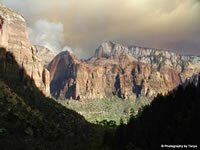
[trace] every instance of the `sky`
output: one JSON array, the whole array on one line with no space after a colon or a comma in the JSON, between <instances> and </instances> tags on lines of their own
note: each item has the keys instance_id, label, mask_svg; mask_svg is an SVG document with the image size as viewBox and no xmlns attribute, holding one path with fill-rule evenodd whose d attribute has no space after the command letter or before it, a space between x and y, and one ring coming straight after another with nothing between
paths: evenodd
<instances>
[{"instance_id":1,"label":"sky","mask_svg":"<svg viewBox=\"0 0 200 150\"><path fill-rule=\"evenodd\" d=\"M124 45L134 45L153 48L158 48L172 50L181 54L200 55L200 0L0 0L1 3L23 14L26 19L30 38L32 43L45 46L57 52L67 49L71 51L81 58L87 58L94 54L95 48L96 50L103 41L112 41L120 43Z\"/></svg>"}]
</instances>

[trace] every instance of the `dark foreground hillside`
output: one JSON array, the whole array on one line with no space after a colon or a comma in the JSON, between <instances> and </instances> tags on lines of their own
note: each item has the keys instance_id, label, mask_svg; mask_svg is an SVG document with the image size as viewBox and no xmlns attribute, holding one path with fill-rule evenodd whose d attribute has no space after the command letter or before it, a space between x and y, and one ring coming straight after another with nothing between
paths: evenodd
<instances>
[{"instance_id":1,"label":"dark foreground hillside","mask_svg":"<svg viewBox=\"0 0 200 150\"><path fill-rule=\"evenodd\" d=\"M179 85L178 89L172 92L165 96L160 95L155 98L149 106L145 106L139 113L136 117L132 117L127 125L121 124L118 128L115 134L111 134L107 133L105 136L105 144L108 138L113 138L113 144L108 143L106 144L115 149L120 149L124 150L135 149L153 150L160 149L162 144L170 145L177 145L181 144L188 145L194 145L199 146L200 140L200 81L196 87L194 84L189 84L185 87Z\"/></svg>"},{"instance_id":2,"label":"dark foreground hillside","mask_svg":"<svg viewBox=\"0 0 200 150\"><path fill-rule=\"evenodd\" d=\"M3 74L1 69L0 76L0 149L3 150L15 149L24 150L35 149L54 150L58 149L59 150L65 149L69 150L74 149L74 150L83 149L96 149L100 148L100 136L96 134L97 133L97 128L85 121L83 117L74 111L67 109L53 100L44 96L36 87L30 77L25 77L24 79L16 78L11 78ZM10 60L9 58L13 58L11 53L7 52L6 56L11 56L1 60L0 64L15 66L15 70L21 73L21 69L20 68L14 59ZM5 49L1 48L1 53L5 53Z\"/></svg>"},{"instance_id":3,"label":"dark foreground hillside","mask_svg":"<svg viewBox=\"0 0 200 150\"><path fill-rule=\"evenodd\" d=\"M49 98L46 98L36 87L33 80L27 76L23 78L10 76L6 76L2 72L2 68L0 68L0 150L33 150L37 149L48 150L95 150L108 148L124 150L141 149L148 150L155 149L160 149L161 144L193 144L195 145L199 143L200 111L200 83L196 86L189 84L185 87L179 86L178 89L165 96L159 96L153 100L151 104L143 108L136 117L131 117L127 125L122 124L118 126L116 131L108 126L102 127L91 125L80 115L74 111L68 109ZM0 52L7 53L5 59L0 59L0 63L8 66L11 65L20 75L22 70L15 61L10 53L5 51L4 49L0 49ZM103 140L105 145L103 147L101 143L103 134L106 127L107 129Z\"/></svg>"}]
</instances>

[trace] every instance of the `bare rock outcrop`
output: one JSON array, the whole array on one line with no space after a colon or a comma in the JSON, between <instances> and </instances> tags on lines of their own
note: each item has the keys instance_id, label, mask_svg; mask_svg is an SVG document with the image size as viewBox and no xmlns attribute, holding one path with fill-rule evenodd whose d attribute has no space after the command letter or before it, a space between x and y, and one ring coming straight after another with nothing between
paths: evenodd
<instances>
[{"instance_id":1,"label":"bare rock outcrop","mask_svg":"<svg viewBox=\"0 0 200 150\"><path fill-rule=\"evenodd\" d=\"M133 46L128 47L112 42L105 42L97 49L95 55L88 60L84 61L80 61L71 52L63 52L56 56L50 64L51 84L51 91L54 97L61 99L81 99L112 98L114 95L124 99L135 99L140 96L153 97L160 93L165 94L176 87L187 79L200 71L200 57L192 56L182 56L175 53L163 50L150 49Z\"/></svg>"},{"instance_id":2,"label":"bare rock outcrop","mask_svg":"<svg viewBox=\"0 0 200 150\"><path fill-rule=\"evenodd\" d=\"M36 56L40 58L44 61L46 67L48 67L48 65L51 61L56 55L53 51L43 46L37 45L34 46L34 47L36 51Z\"/></svg>"},{"instance_id":3,"label":"bare rock outcrop","mask_svg":"<svg viewBox=\"0 0 200 150\"><path fill-rule=\"evenodd\" d=\"M50 76L49 72L44 66L44 62L36 56L36 50L31 44L29 41L27 31L25 19L24 20L23 16L4 6L0 5L0 47L2 48L0 54L0 72L1 76L3 76L7 78L19 79L23 82L26 82L27 86L33 84L30 82L34 81L35 85L47 96L51 95L50 94L49 83L50 85ZM27 75L28 76L32 79L30 80L26 79ZM17 65L13 63L16 61ZM5 49L5 51L2 50Z\"/></svg>"},{"instance_id":4,"label":"bare rock outcrop","mask_svg":"<svg viewBox=\"0 0 200 150\"><path fill-rule=\"evenodd\" d=\"M56 98L60 97L65 98L63 97L74 98L76 97L76 91L75 86L76 84L74 79L75 79L77 67L80 62L78 59L69 52L68 51L64 51L59 54L52 60L50 64L50 68L51 76L50 75L51 81L51 92L52 96L56 97Z\"/></svg>"}]
</instances>

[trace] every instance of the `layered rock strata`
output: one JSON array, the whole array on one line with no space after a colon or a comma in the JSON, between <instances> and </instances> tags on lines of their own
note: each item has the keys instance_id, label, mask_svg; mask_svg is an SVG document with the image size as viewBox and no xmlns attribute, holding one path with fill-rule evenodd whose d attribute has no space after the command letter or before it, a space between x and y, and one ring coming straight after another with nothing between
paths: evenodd
<instances>
[{"instance_id":1,"label":"layered rock strata","mask_svg":"<svg viewBox=\"0 0 200 150\"><path fill-rule=\"evenodd\" d=\"M44 63L41 59L36 56L36 50L31 44L29 41L27 32L26 23L24 17L16 12L12 10L1 5L0 6L0 48L1 46L0 55L0 75L5 77L9 79L10 78L18 80L20 80L28 85L35 84L46 96L50 96L50 90L49 86L50 82L50 75L48 70L44 67ZM26 78L30 76L30 79Z\"/></svg>"},{"instance_id":2,"label":"layered rock strata","mask_svg":"<svg viewBox=\"0 0 200 150\"><path fill-rule=\"evenodd\" d=\"M54 97L61 99L94 99L109 98L116 96L125 99L135 99L140 96L153 97L160 93L165 94L176 87L178 85L182 83L187 79L200 71L200 57L194 56L184 56L176 54L176 53L163 50L150 49L133 46L128 47L112 42L105 42L97 49L95 55L86 61L81 61L69 52L62 52L53 59L50 65L51 83L51 92Z\"/></svg>"}]
</instances>

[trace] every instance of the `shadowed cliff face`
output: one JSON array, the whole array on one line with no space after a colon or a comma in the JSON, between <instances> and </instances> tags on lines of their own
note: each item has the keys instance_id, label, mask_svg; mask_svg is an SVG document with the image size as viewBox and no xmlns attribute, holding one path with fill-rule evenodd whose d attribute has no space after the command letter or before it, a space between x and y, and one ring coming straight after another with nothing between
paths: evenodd
<instances>
[{"instance_id":1,"label":"shadowed cliff face","mask_svg":"<svg viewBox=\"0 0 200 150\"><path fill-rule=\"evenodd\" d=\"M19 77L24 79L25 80L23 73L23 71L27 71L26 72L31 78L35 83L38 88L47 96L50 96L49 84L50 78L49 72L44 66L44 62L36 56L36 48L32 47L27 36L27 32L26 25L24 18L19 14L15 12L10 9L3 6L0 6L0 47L6 48L5 49L5 54L1 53L0 56L2 60L0 61L5 62L5 60L9 62L9 64L7 63L1 64L2 66L1 70L4 75L5 76L9 76L15 78ZM11 65L14 59L16 60L17 64L21 70L22 70L20 74L19 73L18 69L15 65Z\"/></svg>"},{"instance_id":2,"label":"shadowed cliff face","mask_svg":"<svg viewBox=\"0 0 200 150\"><path fill-rule=\"evenodd\" d=\"M70 54L70 52L67 51L63 52L62 52L56 56L54 60L51 62L49 66L52 66L50 67L51 77L50 75L51 81L52 81L50 85L51 89L51 95L57 98L61 96L61 97L74 98L74 99L76 98L75 91L76 89L74 81L75 83L76 70L79 63L80 65L80 61L77 58Z\"/></svg>"},{"instance_id":3,"label":"shadowed cliff face","mask_svg":"<svg viewBox=\"0 0 200 150\"><path fill-rule=\"evenodd\" d=\"M38 58L35 53L36 53L35 48L31 46L27 38L25 21L21 15L5 7L0 7L0 146L2 150L13 149L96 149L90 141L93 138L94 128L87 123L83 117L77 113L62 106L53 100L44 96L49 95L49 83L50 79L49 72L44 66L43 61ZM94 139L98 139L98 137L94 137Z\"/></svg>"},{"instance_id":4,"label":"shadowed cliff face","mask_svg":"<svg viewBox=\"0 0 200 150\"><path fill-rule=\"evenodd\" d=\"M56 98L65 99L65 98L82 99L110 98L114 96L117 96L124 99L134 99L141 96L153 97L160 93L165 94L176 87L187 79L200 71L200 57L194 56L182 56L168 51L143 48L134 46L128 47L112 42L105 42L97 49L95 55L88 60L84 61L80 61L70 52L61 53L54 58L50 64L51 84L51 92Z\"/></svg>"},{"instance_id":5,"label":"shadowed cliff face","mask_svg":"<svg viewBox=\"0 0 200 150\"><path fill-rule=\"evenodd\" d=\"M0 143L1 149L5 150L12 149L53 149L70 149L74 150L79 149L97 149L100 145L101 141L100 137L96 133L98 129L97 126L87 123L83 117L74 111L68 109L63 106L52 99L46 97L43 93L37 86L32 78L27 74L26 70L22 69L18 64L13 54L9 52L4 48L0 48L0 54L5 57L0 57L0 139Z\"/></svg>"}]
</instances>

